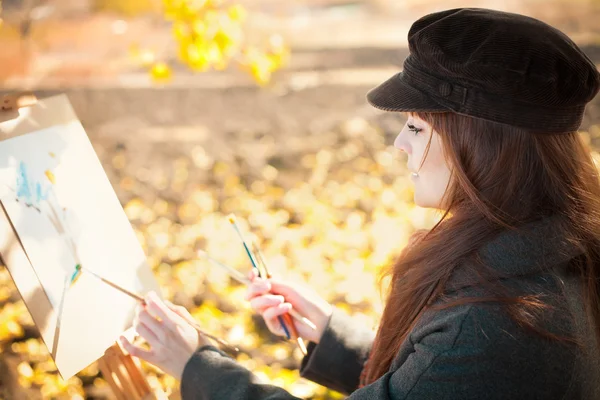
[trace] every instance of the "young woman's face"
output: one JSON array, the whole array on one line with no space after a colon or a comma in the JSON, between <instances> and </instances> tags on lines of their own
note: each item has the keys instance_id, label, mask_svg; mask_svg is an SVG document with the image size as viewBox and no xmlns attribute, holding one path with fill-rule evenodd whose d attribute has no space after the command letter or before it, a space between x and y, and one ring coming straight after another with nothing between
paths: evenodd
<instances>
[{"instance_id":1,"label":"young woman's face","mask_svg":"<svg viewBox=\"0 0 600 400\"><path fill-rule=\"evenodd\" d=\"M416 115L408 114L407 122L402 130L395 139L394 146L407 153L408 157L407 167L411 173L411 179L415 186L414 191L414 201L418 206L430 208L442 208L442 199L450 181L451 171L445 159L440 136L428 123L420 119ZM426 149L430 141L429 150Z\"/></svg>"}]
</instances>

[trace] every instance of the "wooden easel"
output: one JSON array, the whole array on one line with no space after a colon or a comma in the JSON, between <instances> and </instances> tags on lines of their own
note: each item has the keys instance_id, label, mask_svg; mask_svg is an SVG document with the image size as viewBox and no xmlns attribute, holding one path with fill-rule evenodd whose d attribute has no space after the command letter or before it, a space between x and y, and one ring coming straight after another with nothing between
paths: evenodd
<instances>
[{"instance_id":1,"label":"wooden easel","mask_svg":"<svg viewBox=\"0 0 600 400\"><path fill-rule=\"evenodd\" d=\"M103 357L98 360L98 366L104 378L111 388L118 400L168 400L167 395L159 388L152 389L142 371L139 359L133 358L129 355L125 354L117 342L114 345L107 349Z\"/></svg>"},{"instance_id":2,"label":"wooden easel","mask_svg":"<svg viewBox=\"0 0 600 400\"><path fill-rule=\"evenodd\" d=\"M168 400L167 395L163 392L161 388L152 388L149 383L142 370L140 360L125 353L119 344L116 342L112 346L105 351L104 356L98 360L98 366L103 376L118 400ZM15 118L19 116L19 109L36 104L37 100L34 94L18 93L3 96L0 100L0 122L4 122Z\"/></svg>"}]
</instances>

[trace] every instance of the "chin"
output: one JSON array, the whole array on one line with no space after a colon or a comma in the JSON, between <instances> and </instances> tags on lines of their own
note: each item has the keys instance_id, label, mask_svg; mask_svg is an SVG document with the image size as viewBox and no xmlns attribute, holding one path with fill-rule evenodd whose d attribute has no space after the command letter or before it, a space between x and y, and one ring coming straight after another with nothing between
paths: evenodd
<instances>
[{"instance_id":1,"label":"chin","mask_svg":"<svg viewBox=\"0 0 600 400\"><path fill-rule=\"evenodd\" d=\"M426 205L416 194L414 197L414 201L415 205L419 206L420 207L426 207Z\"/></svg>"},{"instance_id":2,"label":"chin","mask_svg":"<svg viewBox=\"0 0 600 400\"><path fill-rule=\"evenodd\" d=\"M437 207L436 203L429 201L427 200L429 199L424 199L415 193L414 197L414 201L415 205L416 205L423 208L437 208Z\"/></svg>"}]
</instances>

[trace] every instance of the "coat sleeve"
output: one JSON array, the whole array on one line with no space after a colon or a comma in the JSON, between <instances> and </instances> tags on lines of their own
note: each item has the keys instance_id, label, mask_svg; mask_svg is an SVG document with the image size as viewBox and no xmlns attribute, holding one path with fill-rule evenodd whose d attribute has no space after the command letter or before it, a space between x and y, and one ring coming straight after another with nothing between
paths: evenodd
<instances>
[{"instance_id":1,"label":"coat sleeve","mask_svg":"<svg viewBox=\"0 0 600 400\"><path fill-rule=\"evenodd\" d=\"M374 337L374 332L366 329L351 318L338 309L334 309L319 344L309 343L307 356L303 359L300 369L301 376L324 386L345 394L351 393L358 387L360 375L373 343Z\"/></svg>"},{"instance_id":2,"label":"coat sleeve","mask_svg":"<svg viewBox=\"0 0 600 400\"><path fill-rule=\"evenodd\" d=\"M257 377L230 357L218 349L212 346L203 346L190 359L186 365L183 374L180 388L182 400L210 400L214 399L225 400L300 400L281 388L259 382Z\"/></svg>"},{"instance_id":3,"label":"coat sleeve","mask_svg":"<svg viewBox=\"0 0 600 400\"><path fill-rule=\"evenodd\" d=\"M319 344L310 343L308 347L309 353L302 361L301 376L338 391L348 394L357 388L361 371L373 341L374 333L361 326L338 309L334 310ZM289 393L278 387L260 383L255 375L238 364L230 357L213 346L205 346L197 351L189 360L184 370L181 383L182 400L225 399L249 400L270 399L297 399Z\"/></svg>"}]
</instances>

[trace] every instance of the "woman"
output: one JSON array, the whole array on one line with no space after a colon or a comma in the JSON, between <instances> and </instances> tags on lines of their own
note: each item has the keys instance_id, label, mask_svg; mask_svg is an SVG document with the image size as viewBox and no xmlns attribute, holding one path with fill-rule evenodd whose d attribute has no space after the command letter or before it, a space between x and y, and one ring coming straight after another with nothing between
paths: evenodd
<instances>
[{"instance_id":1,"label":"woman","mask_svg":"<svg viewBox=\"0 0 600 400\"><path fill-rule=\"evenodd\" d=\"M482 9L454 9L425 16L414 23L408 35L410 53L401 72L368 93L369 103L383 110L408 113L408 122L395 141L395 146L407 153L415 189L415 204L445 210L443 220L427 232L417 232L390 271L392 279L381 323L374 337L316 295L281 281L255 278L247 294L254 309L262 314L272 332L283 334L275 318L294 308L318 324L315 332L298 325L301 335L310 340L309 353L301 363L302 376L350 395L350 399L600 399L600 180L590 155L577 134L586 103L593 99L600 87L600 75L592 62L564 34L537 20L523 16ZM252 374L198 336L187 322L188 312L149 295L147 308L141 309L136 327L152 348L149 352L125 343L126 349L182 379L181 386L183 399L288 399L294 397L278 387L258 384Z\"/></svg>"}]
</instances>

